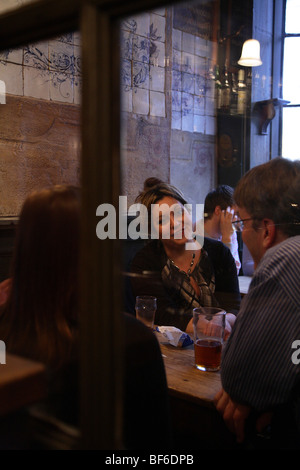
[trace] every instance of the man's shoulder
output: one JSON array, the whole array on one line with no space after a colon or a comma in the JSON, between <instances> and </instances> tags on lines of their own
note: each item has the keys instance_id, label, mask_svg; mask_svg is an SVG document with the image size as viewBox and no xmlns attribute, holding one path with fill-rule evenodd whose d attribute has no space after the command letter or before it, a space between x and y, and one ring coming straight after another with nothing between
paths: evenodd
<instances>
[{"instance_id":1,"label":"man's shoulder","mask_svg":"<svg viewBox=\"0 0 300 470\"><path fill-rule=\"evenodd\" d=\"M212 238L206 237L204 237L203 248L206 251L210 254L212 254L216 256L219 256L230 253L230 249L222 242Z\"/></svg>"},{"instance_id":2,"label":"man's shoulder","mask_svg":"<svg viewBox=\"0 0 300 470\"><path fill-rule=\"evenodd\" d=\"M291 285L295 283L299 284L300 274L300 236L293 237L290 237L278 244L268 250L258 266L254 274L254 278L262 279L261 278L267 279L271 278L282 284L287 283Z\"/></svg>"},{"instance_id":3,"label":"man's shoulder","mask_svg":"<svg viewBox=\"0 0 300 470\"><path fill-rule=\"evenodd\" d=\"M274 260L279 261L286 263L299 263L300 255L300 235L290 237L278 244L269 249L266 253L265 259L267 263Z\"/></svg>"}]
</instances>

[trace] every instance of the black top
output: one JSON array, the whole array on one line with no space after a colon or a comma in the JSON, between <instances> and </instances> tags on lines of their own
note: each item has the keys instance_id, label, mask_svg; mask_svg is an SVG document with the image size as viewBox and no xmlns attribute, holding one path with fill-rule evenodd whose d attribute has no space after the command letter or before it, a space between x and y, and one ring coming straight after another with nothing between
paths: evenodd
<instances>
[{"instance_id":1,"label":"black top","mask_svg":"<svg viewBox=\"0 0 300 470\"><path fill-rule=\"evenodd\" d=\"M158 301L158 305L155 320L156 324L161 325L172 325L184 331L192 316L192 310L193 304L182 291L170 283L163 280L164 270L168 261L168 259L161 242L157 240L153 240L146 244L135 256L131 264L131 272L136 273L143 274L143 276L132 276L131 281L133 292L133 298L138 295L153 295L157 297ZM235 262L230 250L221 242L205 237L203 247L203 253L198 264L208 286L215 285L215 291L212 295L212 305L223 307L228 312L236 314L238 312L240 301L240 296L238 280ZM197 299L201 305L209 305L202 300ZM194 299L197 295L194 291ZM189 290L193 291L191 285Z\"/></svg>"}]
</instances>

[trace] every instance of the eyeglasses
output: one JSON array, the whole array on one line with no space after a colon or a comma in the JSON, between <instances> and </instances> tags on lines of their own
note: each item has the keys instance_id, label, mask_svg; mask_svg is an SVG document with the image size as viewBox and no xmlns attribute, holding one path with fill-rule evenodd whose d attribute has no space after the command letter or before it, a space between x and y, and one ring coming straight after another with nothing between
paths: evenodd
<instances>
[{"instance_id":1,"label":"eyeglasses","mask_svg":"<svg viewBox=\"0 0 300 470\"><path fill-rule=\"evenodd\" d=\"M244 223L245 221L254 220L254 218L245 218L247 219L243 219L237 220L232 222L232 224L234 224L236 231L240 232L243 231L244 227Z\"/></svg>"},{"instance_id":2,"label":"eyeglasses","mask_svg":"<svg viewBox=\"0 0 300 470\"><path fill-rule=\"evenodd\" d=\"M236 231L241 232L243 231L244 227L244 222L250 220L259 220L261 219L253 218L245 218L247 219L243 219L237 220L232 222L235 226ZM292 222L272 224L270 225L275 226L281 226L296 225L300 225L300 221L295 220ZM257 226L256 231L258 228Z\"/></svg>"}]
</instances>

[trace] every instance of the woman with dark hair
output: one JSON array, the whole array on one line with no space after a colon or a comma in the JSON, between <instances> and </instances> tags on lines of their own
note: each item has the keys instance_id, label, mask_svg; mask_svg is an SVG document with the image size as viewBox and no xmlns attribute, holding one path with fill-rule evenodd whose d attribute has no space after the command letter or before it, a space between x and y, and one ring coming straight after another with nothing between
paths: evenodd
<instances>
[{"instance_id":1,"label":"woman with dark hair","mask_svg":"<svg viewBox=\"0 0 300 470\"><path fill-rule=\"evenodd\" d=\"M42 402L36 405L34 410L47 421L49 416L74 426L78 425L78 272L80 225L80 193L78 188L67 185L58 185L50 188L32 192L26 199L22 207L18 223L11 267L10 278L2 283L2 302L0 316L0 338L5 342L7 352L41 362L46 365L47 396ZM24 438L30 446L36 442L36 436L32 434L32 408L24 431Z\"/></svg>"},{"instance_id":2,"label":"woman with dark hair","mask_svg":"<svg viewBox=\"0 0 300 470\"><path fill-rule=\"evenodd\" d=\"M146 207L145 214L148 218L149 233L156 238L149 241L135 256L131 264L133 292L134 296L146 294L157 296L158 304L155 321L159 325L171 325L188 332L192 332L192 309L201 306L220 306L229 312L227 316L229 333L235 318L233 314L239 309L240 296L235 262L229 250L223 243L206 238L202 247L194 237L192 231L192 221L186 205L186 201L182 193L175 187L166 183L159 183L142 192L135 201ZM169 232L164 232L165 228L169 228Z\"/></svg>"},{"instance_id":3,"label":"woman with dark hair","mask_svg":"<svg viewBox=\"0 0 300 470\"><path fill-rule=\"evenodd\" d=\"M28 196L22 208L18 224L11 271L11 283L7 300L2 308L0 319L0 337L6 344L7 351L37 360L55 368L68 361L72 356L77 337L78 315L78 258L80 215L80 200L78 188L70 186L55 186L55 187L34 192Z\"/></svg>"}]
</instances>

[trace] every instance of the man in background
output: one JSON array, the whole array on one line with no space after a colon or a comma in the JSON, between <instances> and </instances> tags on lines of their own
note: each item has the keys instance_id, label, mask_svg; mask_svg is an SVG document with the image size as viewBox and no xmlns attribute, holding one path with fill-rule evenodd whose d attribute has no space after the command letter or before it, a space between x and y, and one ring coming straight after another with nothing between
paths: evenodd
<instances>
[{"instance_id":1,"label":"man in background","mask_svg":"<svg viewBox=\"0 0 300 470\"><path fill-rule=\"evenodd\" d=\"M234 213L234 209L233 188L227 185L220 185L215 189L208 193L205 199L204 208L204 235L207 237L222 241L230 250L235 260L237 271L238 275L241 267L241 265L238 250L238 244L237 235L233 227Z\"/></svg>"}]
</instances>

